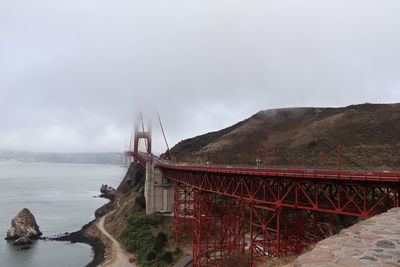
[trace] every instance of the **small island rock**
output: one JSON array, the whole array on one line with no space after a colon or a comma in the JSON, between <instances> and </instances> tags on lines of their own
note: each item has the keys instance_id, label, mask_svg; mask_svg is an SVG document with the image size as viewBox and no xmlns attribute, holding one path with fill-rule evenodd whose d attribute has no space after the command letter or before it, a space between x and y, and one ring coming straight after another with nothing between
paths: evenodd
<instances>
[{"instance_id":1,"label":"small island rock","mask_svg":"<svg viewBox=\"0 0 400 267\"><path fill-rule=\"evenodd\" d=\"M19 238L12 244L19 246L20 245L28 245L32 243L32 242L27 236L23 236Z\"/></svg>"},{"instance_id":2,"label":"small island rock","mask_svg":"<svg viewBox=\"0 0 400 267\"><path fill-rule=\"evenodd\" d=\"M35 239L39 238L42 234L40 231L35 219L32 213L27 208L23 208L11 222L11 228L7 232L6 239L15 240L24 237L21 241L26 241L25 237L30 241L29 239Z\"/></svg>"}]
</instances>

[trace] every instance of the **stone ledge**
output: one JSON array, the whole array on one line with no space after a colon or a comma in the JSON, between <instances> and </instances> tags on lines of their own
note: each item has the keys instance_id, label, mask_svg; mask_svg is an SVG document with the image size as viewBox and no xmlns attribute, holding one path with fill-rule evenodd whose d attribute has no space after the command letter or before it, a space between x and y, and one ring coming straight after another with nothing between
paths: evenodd
<instances>
[{"instance_id":1,"label":"stone ledge","mask_svg":"<svg viewBox=\"0 0 400 267\"><path fill-rule=\"evenodd\" d=\"M311 267L322 266L326 267L341 266L357 267L361 266L382 267L400 267L400 208L393 208L387 212L358 223L348 228L343 230L338 234L321 241L309 252L298 257L292 265L295 267Z\"/></svg>"}]
</instances>

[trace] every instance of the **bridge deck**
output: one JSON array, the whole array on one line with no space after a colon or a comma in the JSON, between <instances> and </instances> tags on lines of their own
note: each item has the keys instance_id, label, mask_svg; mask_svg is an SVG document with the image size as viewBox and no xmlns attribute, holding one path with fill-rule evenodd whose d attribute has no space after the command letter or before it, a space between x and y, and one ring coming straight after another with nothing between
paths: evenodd
<instances>
[{"instance_id":1,"label":"bridge deck","mask_svg":"<svg viewBox=\"0 0 400 267\"><path fill-rule=\"evenodd\" d=\"M268 168L246 167L231 165L200 165L185 163L174 163L156 158L155 166L167 169L169 169L215 173L239 174L257 176L278 177L293 178L324 179L354 181L368 181L391 182L400 183L400 171L353 171L341 170L342 171L333 170L297 169L289 168ZM146 163L147 154L141 152L138 156L138 161L143 165L147 164Z\"/></svg>"}]
</instances>

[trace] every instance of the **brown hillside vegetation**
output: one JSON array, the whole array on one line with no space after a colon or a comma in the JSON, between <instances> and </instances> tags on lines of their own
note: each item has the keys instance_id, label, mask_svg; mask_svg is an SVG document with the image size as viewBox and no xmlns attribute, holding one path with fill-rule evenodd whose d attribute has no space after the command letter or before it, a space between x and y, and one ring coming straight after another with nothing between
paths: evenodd
<instances>
[{"instance_id":1,"label":"brown hillside vegetation","mask_svg":"<svg viewBox=\"0 0 400 267\"><path fill-rule=\"evenodd\" d=\"M271 164L277 166L293 166L316 167L321 166L321 152L324 152L329 168L335 168L337 160L336 147L341 144L345 146L343 153L342 166L347 169L399 169L400 165L400 104L363 104L337 108L295 108L275 109L262 111L237 124L225 129L188 139L180 142L170 150L179 161L189 161L206 162L212 160L214 164L223 163L255 165L257 155L256 151L259 147L265 149L262 155L262 165L267 166L267 152L270 152Z\"/></svg>"}]
</instances>

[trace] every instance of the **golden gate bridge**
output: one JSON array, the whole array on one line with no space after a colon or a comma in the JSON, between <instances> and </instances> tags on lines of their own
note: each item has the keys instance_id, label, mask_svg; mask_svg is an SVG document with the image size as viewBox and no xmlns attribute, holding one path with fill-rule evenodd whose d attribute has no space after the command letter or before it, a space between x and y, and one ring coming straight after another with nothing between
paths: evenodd
<instances>
[{"instance_id":1,"label":"golden gate bridge","mask_svg":"<svg viewBox=\"0 0 400 267\"><path fill-rule=\"evenodd\" d=\"M193 163L178 163L168 159L162 159L152 154L150 131L145 131L142 122L142 130L135 126L134 149L129 154L135 161L148 168L150 162L157 168L161 170L163 178L173 184L174 192L174 236L177 246L181 241L193 240L193 266L217 266L220 262L233 255L245 253L246 238L249 238L250 266L264 261L268 258L301 253L307 247L332 234L335 228L334 215L340 214L368 218L394 207L398 207L400 200L400 172L330 170L248 167L232 165L216 165ZM146 152L139 152L139 139L145 139ZM249 231L249 237L245 236Z\"/></svg>"}]
</instances>

